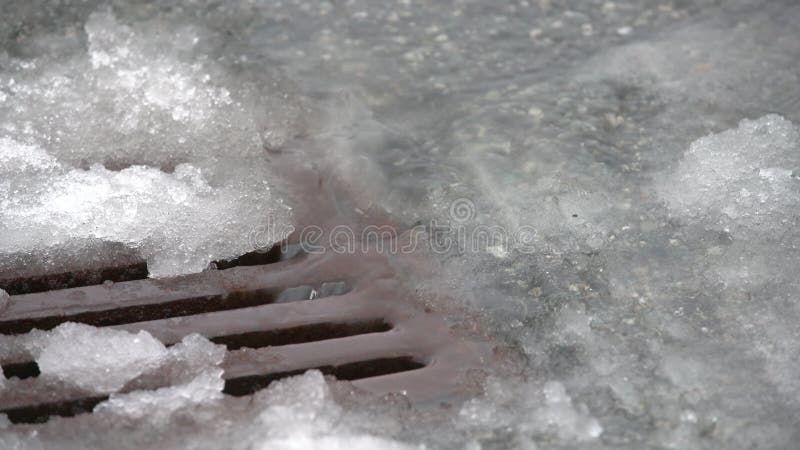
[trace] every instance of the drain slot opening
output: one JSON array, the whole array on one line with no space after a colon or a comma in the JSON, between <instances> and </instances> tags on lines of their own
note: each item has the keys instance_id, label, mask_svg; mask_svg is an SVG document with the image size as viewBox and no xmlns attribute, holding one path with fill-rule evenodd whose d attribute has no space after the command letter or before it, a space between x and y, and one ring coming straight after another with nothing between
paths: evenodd
<instances>
[{"instance_id":1,"label":"drain slot opening","mask_svg":"<svg viewBox=\"0 0 800 450\"><path fill-rule=\"evenodd\" d=\"M103 284L104 281L122 282L146 279L149 273L146 262L141 261L135 263L114 267L110 267L94 270L86 270L28 277L15 278L0 280L0 288L4 290L11 295L19 295Z\"/></svg>"},{"instance_id":2,"label":"drain slot opening","mask_svg":"<svg viewBox=\"0 0 800 450\"><path fill-rule=\"evenodd\" d=\"M272 264L291 259L299 255L302 251L301 245L297 244L276 243L270 250L249 252L233 259L227 260L217 260L212 262L211 265L218 270L226 270L234 267L264 265Z\"/></svg>"},{"instance_id":3,"label":"drain slot opening","mask_svg":"<svg viewBox=\"0 0 800 450\"><path fill-rule=\"evenodd\" d=\"M10 422L16 424L27 424L46 423L52 416L71 417L85 413L90 413L96 405L108 399L108 395L104 396L91 397L80 399L54 403L41 404L10 409L0 411L0 413L6 414Z\"/></svg>"},{"instance_id":4,"label":"drain slot opening","mask_svg":"<svg viewBox=\"0 0 800 450\"><path fill-rule=\"evenodd\" d=\"M3 365L2 368L5 378L10 378L15 377L22 379L34 377L38 377L40 374L40 370L38 364L32 360L28 362L16 363Z\"/></svg>"},{"instance_id":5,"label":"drain slot opening","mask_svg":"<svg viewBox=\"0 0 800 450\"><path fill-rule=\"evenodd\" d=\"M226 345L229 350L237 350L243 348L259 348L271 346L279 346L306 343L373 333L387 332L392 329L391 325L383 320L373 320L364 322L348 323L324 323L263 331L257 331L225 336L216 337L209 339L214 343Z\"/></svg>"},{"instance_id":6,"label":"drain slot opening","mask_svg":"<svg viewBox=\"0 0 800 450\"><path fill-rule=\"evenodd\" d=\"M237 396L249 395L267 387L273 382L283 378L304 374L308 370L317 369L325 375L329 375L339 380L348 381L420 369L426 366L412 357L404 356L405 357L382 358L333 366L328 365L290 371L242 377L226 380L224 390L226 394Z\"/></svg>"}]
</instances>

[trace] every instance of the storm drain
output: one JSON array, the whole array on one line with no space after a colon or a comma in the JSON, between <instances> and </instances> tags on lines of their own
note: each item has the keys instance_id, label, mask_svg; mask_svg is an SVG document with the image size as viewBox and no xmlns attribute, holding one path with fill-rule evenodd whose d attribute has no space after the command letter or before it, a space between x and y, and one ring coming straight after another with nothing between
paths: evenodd
<instances>
[{"instance_id":1,"label":"storm drain","mask_svg":"<svg viewBox=\"0 0 800 450\"><path fill-rule=\"evenodd\" d=\"M443 400L473 390L468 374L487 365L488 344L469 340L451 330L442 316L418 304L401 288L385 256L373 252L346 254L307 254L292 246L213 263L217 270L167 279L147 279L146 264L135 261L123 261L114 267L53 275L0 279L0 284L13 295L0 320L0 334L20 334L36 329L49 330L67 321L134 331L145 330L168 346L176 343L189 334L199 333L228 349L223 364L226 395L248 396L274 381L315 369L341 380L350 380L358 388L380 395L399 392L418 402ZM19 377L24 388L2 398L0 409L14 423L40 423L54 416L71 416L89 412L111 394L88 396L80 391L55 389L40 378L38 366L32 361L8 359L0 361L5 377Z\"/></svg>"}]
</instances>

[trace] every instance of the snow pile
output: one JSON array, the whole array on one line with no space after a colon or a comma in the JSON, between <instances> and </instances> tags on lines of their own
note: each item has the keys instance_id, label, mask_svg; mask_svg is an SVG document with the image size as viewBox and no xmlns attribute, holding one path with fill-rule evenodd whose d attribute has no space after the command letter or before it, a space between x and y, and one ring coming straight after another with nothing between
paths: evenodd
<instances>
[{"instance_id":1,"label":"snow pile","mask_svg":"<svg viewBox=\"0 0 800 450\"><path fill-rule=\"evenodd\" d=\"M201 271L214 257L228 257L250 251L247 235L270 213L268 186L262 182L252 186L254 193L248 193L245 186L231 186L213 187L208 180L208 173L190 164L179 164L172 173L165 173L156 168L138 165L113 172L96 163L87 170L77 169L62 163L41 148L18 143L3 137L0 141L0 175L5 181L5 187L0 191L3 225L7 228L0 241L0 249L6 252L21 251L64 243L76 239L96 239L123 243L138 250L147 260L151 275L162 276ZM220 238L220 232L236 236L231 242Z\"/></svg>"},{"instance_id":2,"label":"snow pile","mask_svg":"<svg viewBox=\"0 0 800 450\"><path fill-rule=\"evenodd\" d=\"M86 44L73 34L41 36L30 51L40 57L0 59L0 88L0 188L0 254L45 253L50 248L88 239L117 242L139 251L148 262L151 276L165 276L202 271L211 260L235 257L254 249L247 236L257 227L270 223L261 240L275 242L287 234L288 209L273 193L268 182L271 176L264 154L263 134L286 133L272 128L291 125L272 123L264 110L268 95L229 74L229 68L208 60L203 50L215 37L193 26L148 21L133 27L119 22L110 11L100 10L89 17L85 25ZM60 52L48 51L58 44Z\"/></svg>"}]
</instances>

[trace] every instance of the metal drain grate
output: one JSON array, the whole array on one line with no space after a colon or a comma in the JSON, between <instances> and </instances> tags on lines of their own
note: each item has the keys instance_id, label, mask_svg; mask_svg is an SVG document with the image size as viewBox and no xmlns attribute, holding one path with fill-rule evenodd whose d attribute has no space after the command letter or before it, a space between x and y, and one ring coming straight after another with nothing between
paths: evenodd
<instances>
[{"instance_id":1,"label":"metal drain grate","mask_svg":"<svg viewBox=\"0 0 800 450\"><path fill-rule=\"evenodd\" d=\"M385 256L375 253L310 255L293 250L285 254L277 250L214 263L219 270L168 279L141 279L100 284L111 269L86 274L66 274L32 280L13 279L14 292L0 322L0 334L19 334L35 329L48 329L69 321L132 331L145 330L169 346L196 332L229 349L223 363L226 395L246 396L269 385L272 381L314 369L343 380L352 380L357 387L378 394L402 391L413 400L428 401L447 398L472 390L468 372L488 364L489 344L464 340L449 328L443 317L417 305L400 287ZM6 377L20 377L24 388L0 397L0 409L14 424L43 422L52 416L70 416L89 412L109 395L90 395L74 389L54 389L39 378L39 369L35 362L9 359L0 362ZM38 292L41 288L54 286L67 289ZM164 386L138 386L129 390Z\"/></svg>"}]
</instances>

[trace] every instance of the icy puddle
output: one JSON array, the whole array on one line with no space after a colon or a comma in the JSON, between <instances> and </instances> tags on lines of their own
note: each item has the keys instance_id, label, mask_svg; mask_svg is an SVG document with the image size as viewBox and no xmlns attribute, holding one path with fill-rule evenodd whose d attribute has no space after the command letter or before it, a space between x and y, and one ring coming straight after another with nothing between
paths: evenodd
<instances>
[{"instance_id":1,"label":"icy puddle","mask_svg":"<svg viewBox=\"0 0 800 450\"><path fill-rule=\"evenodd\" d=\"M416 251L394 259L410 290L435 311L469 311L453 317L453 328L483 330L504 342L509 366L485 368L486 381L465 400L416 406L400 395L376 399L315 372L277 382L249 398L224 396L219 347L195 334L169 349L150 335L70 324L0 340L3 354L24 354L36 360L44 376L62 388L109 390L154 367L173 375L172 387L114 395L89 414L23 426L0 419L1 448L222 448L707 449L796 449L800 414L798 269L800 265L800 6L795 1L490 1L351 0L344 2L168 2L161 5L29 2L4 9L0 22L0 268L3 273L34 264L57 271L99 249L141 256L152 278L193 273L253 249L253 229L261 246L284 238L301 210L284 178L287 167L312 167L324 175L306 185L346 185L350 197L325 197L331 211L384 215L403 227L402 239L418 238ZM25 381L3 378L0 389L17 389Z\"/></svg>"}]
</instances>

